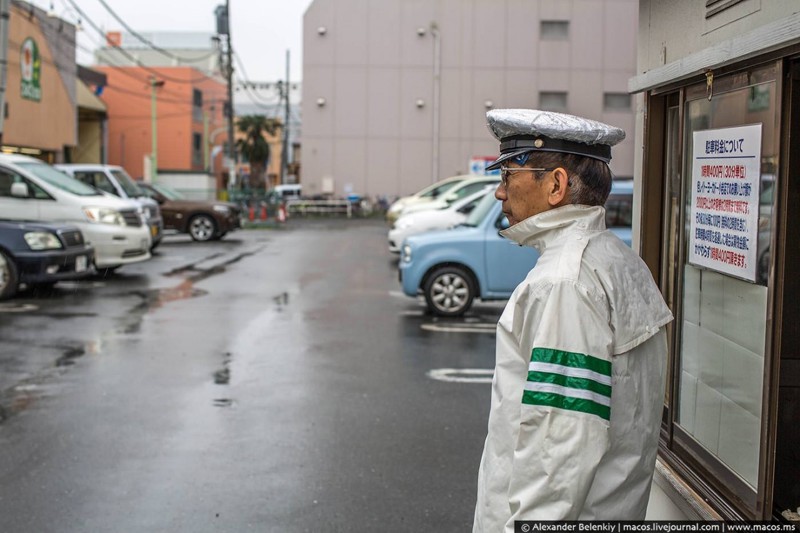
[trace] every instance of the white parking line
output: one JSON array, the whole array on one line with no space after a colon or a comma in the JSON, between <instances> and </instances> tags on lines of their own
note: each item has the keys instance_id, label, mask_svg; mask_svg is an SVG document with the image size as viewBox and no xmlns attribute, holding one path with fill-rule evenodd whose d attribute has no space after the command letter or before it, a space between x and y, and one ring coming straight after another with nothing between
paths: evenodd
<instances>
[{"instance_id":1,"label":"white parking line","mask_svg":"<svg viewBox=\"0 0 800 533\"><path fill-rule=\"evenodd\" d=\"M439 381L465 383L491 383L494 373L493 369L446 369L435 369L431 370L427 373L428 377Z\"/></svg>"},{"instance_id":2,"label":"white parking line","mask_svg":"<svg viewBox=\"0 0 800 533\"><path fill-rule=\"evenodd\" d=\"M420 326L423 330L440 332L461 333L494 333L496 329L496 324L488 323L464 323L442 324L433 324L427 323Z\"/></svg>"}]
</instances>

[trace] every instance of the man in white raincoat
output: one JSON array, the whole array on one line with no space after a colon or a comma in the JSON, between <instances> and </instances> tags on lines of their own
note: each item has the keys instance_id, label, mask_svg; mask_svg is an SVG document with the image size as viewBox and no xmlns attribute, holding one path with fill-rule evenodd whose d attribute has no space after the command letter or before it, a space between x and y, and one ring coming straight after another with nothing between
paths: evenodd
<instances>
[{"instance_id":1,"label":"man in white raincoat","mask_svg":"<svg viewBox=\"0 0 800 533\"><path fill-rule=\"evenodd\" d=\"M673 319L647 267L635 252L605 228L603 207L611 187L611 147L625 137L624 131L605 124L564 114L531 110L493 110L486 114L490 130L501 143L501 156L489 169L500 167L502 180L496 192L511 225L502 235L522 245L533 246L541 253L536 265L512 295L498 323L496 358L488 432L480 468L473 533L513 533L516 520L644 520L655 463L664 395L664 372L667 354L665 326Z\"/></svg>"}]
</instances>

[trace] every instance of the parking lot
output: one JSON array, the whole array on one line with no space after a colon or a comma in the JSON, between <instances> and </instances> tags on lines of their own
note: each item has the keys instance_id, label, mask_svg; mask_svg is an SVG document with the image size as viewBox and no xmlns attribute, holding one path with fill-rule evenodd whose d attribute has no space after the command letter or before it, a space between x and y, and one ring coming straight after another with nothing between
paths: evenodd
<instances>
[{"instance_id":1,"label":"parking lot","mask_svg":"<svg viewBox=\"0 0 800 533\"><path fill-rule=\"evenodd\" d=\"M0 307L0 380L2 415L0 434L0 531L318 531L366 531L388 527L400 531L463 531L471 526L478 462L485 437L494 353L494 327L503 303L478 303L462 318L442 319L426 314L423 303L400 293L395 257L386 250L386 224L380 219L290 220L285 229L238 231L217 242L197 243L186 237L167 237L152 260L121 268L115 275L56 285L52 293L24 293Z\"/></svg>"}]
</instances>

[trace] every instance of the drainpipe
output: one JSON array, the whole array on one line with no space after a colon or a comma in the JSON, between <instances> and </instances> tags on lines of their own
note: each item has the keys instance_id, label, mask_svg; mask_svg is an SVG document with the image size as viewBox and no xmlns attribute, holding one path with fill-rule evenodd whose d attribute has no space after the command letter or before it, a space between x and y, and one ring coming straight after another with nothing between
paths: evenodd
<instances>
[{"instance_id":1,"label":"drainpipe","mask_svg":"<svg viewBox=\"0 0 800 533\"><path fill-rule=\"evenodd\" d=\"M439 159L440 137L440 107L441 63L441 46L439 30L436 21L430 23L430 30L433 37L434 44L433 71L433 103L432 110L433 116L432 141L432 178L431 182L434 183L439 180Z\"/></svg>"},{"instance_id":2,"label":"drainpipe","mask_svg":"<svg viewBox=\"0 0 800 533\"><path fill-rule=\"evenodd\" d=\"M7 78L9 27L9 12L10 0L0 0L0 146L3 141L6 98L6 92Z\"/></svg>"}]
</instances>

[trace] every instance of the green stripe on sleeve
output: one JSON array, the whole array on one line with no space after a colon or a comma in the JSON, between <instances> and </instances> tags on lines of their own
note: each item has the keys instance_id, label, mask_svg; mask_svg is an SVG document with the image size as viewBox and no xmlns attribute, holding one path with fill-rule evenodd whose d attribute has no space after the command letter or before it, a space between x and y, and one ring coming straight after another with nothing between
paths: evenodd
<instances>
[{"instance_id":1,"label":"green stripe on sleeve","mask_svg":"<svg viewBox=\"0 0 800 533\"><path fill-rule=\"evenodd\" d=\"M532 351L531 362L539 362L555 364L564 366L591 370L600 374L611 376L611 362L593 356L577 353L545 348L534 348Z\"/></svg>"},{"instance_id":2,"label":"green stripe on sleeve","mask_svg":"<svg viewBox=\"0 0 800 533\"><path fill-rule=\"evenodd\" d=\"M599 404L590 400L568 397L552 393L532 391L525 390L523 394L522 403L532 405L546 406L595 415L605 420L610 420L610 407Z\"/></svg>"},{"instance_id":3,"label":"green stripe on sleeve","mask_svg":"<svg viewBox=\"0 0 800 533\"><path fill-rule=\"evenodd\" d=\"M529 372L527 381L532 382L545 383L549 383L569 388L585 390L591 391L604 396L611 397L612 390L611 386L600 383L590 379L566 376L558 374L534 371Z\"/></svg>"}]
</instances>

